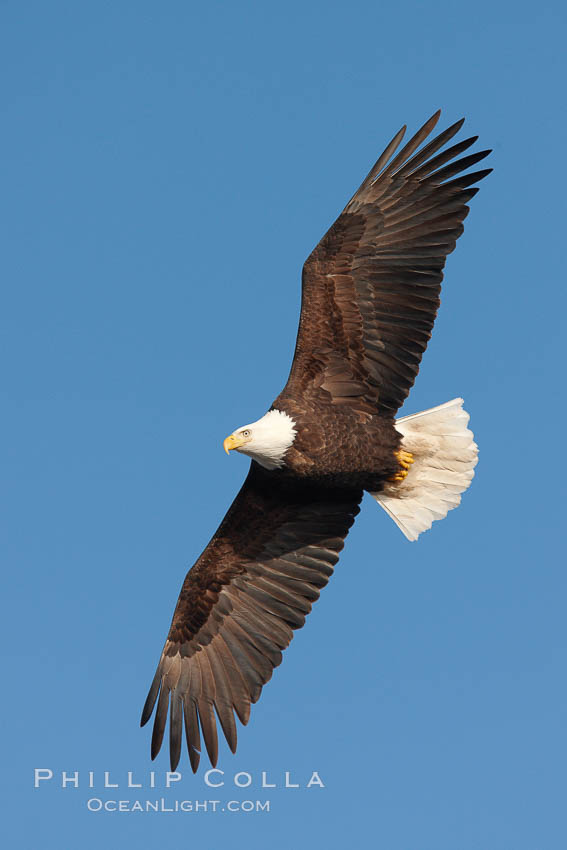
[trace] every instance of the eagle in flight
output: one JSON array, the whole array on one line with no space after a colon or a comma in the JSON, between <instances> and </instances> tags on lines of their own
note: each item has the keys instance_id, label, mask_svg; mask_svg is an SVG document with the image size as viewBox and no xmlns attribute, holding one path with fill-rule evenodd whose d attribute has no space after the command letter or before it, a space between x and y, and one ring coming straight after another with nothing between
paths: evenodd
<instances>
[{"instance_id":1,"label":"eagle in flight","mask_svg":"<svg viewBox=\"0 0 567 850\"><path fill-rule=\"evenodd\" d=\"M252 458L248 476L215 535L184 580L165 645L141 717L144 726L157 704L150 748L154 759L161 747L169 713L170 769L178 767L184 730L191 767L196 772L201 754L201 733L212 766L218 762L217 718L232 752L237 744L235 713L243 725L286 648L330 578L365 491L369 492L411 541L458 505L473 476L478 454L461 398L404 418L394 418L413 384L436 317L446 256L454 249L478 182L492 170L467 171L491 151L460 155L478 139L474 136L446 147L463 125L464 118L427 142L440 117L437 111L397 154L406 127L395 135L348 204L305 262L302 277L302 304L294 358L286 386L263 418L238 428L223 442L226 451L236 450Z\"/></svg>"}]
</instances>

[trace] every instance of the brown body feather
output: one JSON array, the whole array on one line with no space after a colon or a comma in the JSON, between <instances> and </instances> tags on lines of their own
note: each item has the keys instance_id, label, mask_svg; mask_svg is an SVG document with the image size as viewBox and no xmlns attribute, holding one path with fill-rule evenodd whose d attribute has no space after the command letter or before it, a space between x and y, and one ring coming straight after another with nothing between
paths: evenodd
<instances>
[{"instance_id":1,"label":"brown body feather","mask_svg":"<svg viewBox=\"0 0 567 850\"><path fill-rule=\"evenodd\" d=\"M301 315L295 354L287 385L273 405L296 421L297 435L282 468L269 472L253 461L248 477L216 534L184 581L162 656L144 708L141 724L147 723L157 701L151 756L158 754L170 714L170 757L172 770L179 764L184 726L192 769L197 770L201 747L199 724L212 765L217 764L218 746L215 711L231 750L236 750L235 712L243 724L289 642L330 577L365 490L378 492L399 467L394 453L401 442L393 418L413 384L435 320L446 256L453 250L476 188L467 188L487 174L488 170L456 177L487 154L488 150L454 160L476 140L475 136L438 153L463 125L458 122L418 150L439 120L437 112L395 157L403 132L396 135L347 206L304 264Z\"/></svg>"},{"instance_id":2,"label":"brown body feather","mask_svg":"<svg viewBox=\"0 0 567 850\"><path fill-rule=\"evenodd\" d=\"M374 415L337 406L330 406L323 412L319 403L314 403L304 396L300 401L281 397L274 403L274 407L288 414L296 423L297 435L285 458L285 465L278 474L328 486L354 487L374 492L381 490L384 482L398 471L399 467L395 454L401 439L394 426L393 417Z\"/></svg>"}]
</instances>

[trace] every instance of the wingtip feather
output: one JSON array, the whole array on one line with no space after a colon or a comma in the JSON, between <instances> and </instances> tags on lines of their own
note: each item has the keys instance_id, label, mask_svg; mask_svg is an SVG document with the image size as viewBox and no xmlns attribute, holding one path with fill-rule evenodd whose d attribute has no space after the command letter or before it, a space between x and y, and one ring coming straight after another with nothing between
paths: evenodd
<instances>
[{"instance_id":1,"label":"wingtip feather","mask_svg":"<svg viewBox=\"0 0 567 850\"><path fill-rule=\"evenodd\" d=\"M141 728L148 722L152 714L159 691L161 680L161 675L159 667L151 684L141 715L140 724Z\"/></svg>"}]
</instances>

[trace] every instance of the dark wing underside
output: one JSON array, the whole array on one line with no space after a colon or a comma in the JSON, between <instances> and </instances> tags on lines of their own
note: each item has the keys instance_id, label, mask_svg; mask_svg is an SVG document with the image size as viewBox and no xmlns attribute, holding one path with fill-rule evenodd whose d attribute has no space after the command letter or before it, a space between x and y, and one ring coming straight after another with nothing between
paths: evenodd
<instances>
[{"instance_id":1,"label":"dark wing underside","mask_svg":"<svg viewBox=\"0 0 567 850\"><path fill-rule=\"evenodd\" d=\"M413 384L435 320L446 257L454 249L468 211L467 202L478 192L472 185L487 175L491 169L461 174L491 151L483 151L460 158L456 158L477 140L474 136L439 152L462 126L462 119L418 150L438 122L438 111L395 157L405 129L397 134L332 227L322 239L304 265L301 315L295 354L290 376L281 397L305 397L329 403L350 405L354 409L391 415L401 406Z\"/></svg>"},{"instance_id":2,"label":"dark wing underside","mask_svg":"<svg viewBox=\"0 0 567 850\"><path fill-rule=\"evenodd\" d=\"M157 755L162 744L168 712L170 716L170 767L174 771L180 759L184 726L192 771L198 768L201 748L200 729L213 767L217 763L218 745L215 711L231 750L235 752L237 736L234 711L244 725L248 721L251 704L257 701L274 668L281 662L281 654L292 638L293 630L301 627L314 602L331 575L346 536L356 516L362 492L349 490L332 492L303 484L299 486L266 471L253 462L246 480L215 536L185 578L165 646L142 715L142 726L148 721L157 702L152 739L152 759Z\"/></svg>"}]
</instances>

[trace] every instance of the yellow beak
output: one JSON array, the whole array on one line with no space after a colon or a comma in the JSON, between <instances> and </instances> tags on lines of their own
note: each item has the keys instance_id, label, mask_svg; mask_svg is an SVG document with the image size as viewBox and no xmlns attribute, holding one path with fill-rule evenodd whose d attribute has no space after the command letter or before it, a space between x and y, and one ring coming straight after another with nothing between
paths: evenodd
<instances>
[{"instance_id":1,"label":"yellow beak","mask_svg":"<svg viewBox=\"0 0 567 850\"><path fill-rule=\"evenodd\" d=\"M239 437L232 434L224 440L223 445L225 451L228 455L231 450L236 449L245 444L246 441L240 437Z\"/></svg>"}]
</instances>

